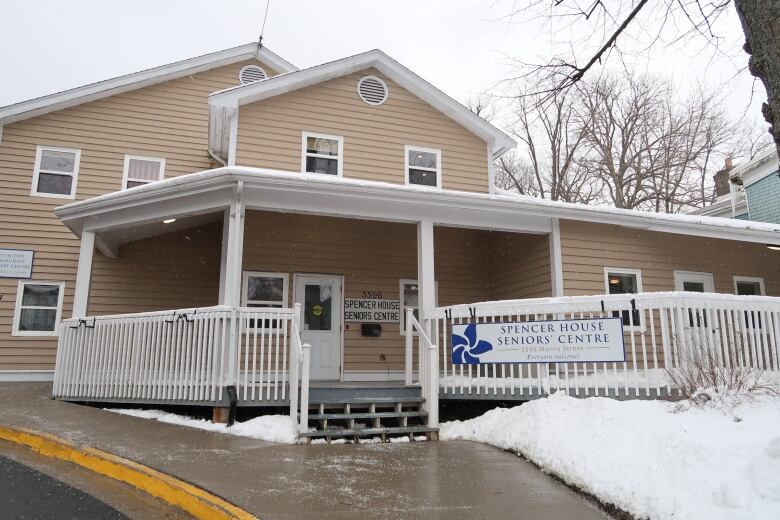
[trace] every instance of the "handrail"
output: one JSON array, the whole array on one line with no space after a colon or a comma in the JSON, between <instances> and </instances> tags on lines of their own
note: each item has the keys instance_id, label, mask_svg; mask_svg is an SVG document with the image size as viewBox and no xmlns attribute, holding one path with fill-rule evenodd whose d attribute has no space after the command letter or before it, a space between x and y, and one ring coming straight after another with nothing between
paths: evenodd
<instances>
[{"instance_id":1,"label":"handrail","mask_svg":"<svg viewBox=\"0 0 780 520\"><path fill-rule=\"evenodd\" d=\"M418 360L419 368L418 375L421 391L425 401L423 406L428 413L428 426L433 427L438 427L438 401L439 383L438 346L432 342L428 333L415 317L413 313L413 308L406 307L406 333L405 384L412 385L412 369L413 341L414 333L417 332L419 349Z\"/></svg>"},{"instance_id":2,"label":"handrail","mask_svg":"<svg viewBox=\"0 0 780 520\"><path fill-rule=\"evenodd\" d=\"M760 309L768 309L780 304L780 298L767 296L746 296L717 293L705 293L677 291L673 292L649 292L630 294L620 294L554 297L490 301L433 308L429 313L432 319L485 317L500 314L515 314L520 311L530 313L582 311L613 310L622 309L625 304L633 302L637 309L648 308L660 303L681 304L700 304L713 303L737 305L751 304Z\"/></svg>"}]
</instances>

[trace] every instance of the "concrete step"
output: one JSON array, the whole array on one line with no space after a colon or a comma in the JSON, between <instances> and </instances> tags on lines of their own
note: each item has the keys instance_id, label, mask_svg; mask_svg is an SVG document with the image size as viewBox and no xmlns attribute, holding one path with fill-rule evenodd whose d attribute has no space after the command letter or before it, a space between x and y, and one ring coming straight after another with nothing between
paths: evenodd
<instances>
[{"instance_id":1,"label":"concrete step","mask_svg":"<svg viewBox=\"0 0 780 520\"><path fill-rule=\"evenodd\" d=\"M438 434L438 429L425 426L408 426L406 427L392 427L370 428L338 429L335 428L326 430L312 430L301 434L301 436L311 439L318 438L369 437L373 437L378 436L383 437L395 435L426 434Z\"/></svg>"},{"instance_id":2,"label":"concrete step","mask_svg":"<svg viewBox=\"0 0 780 520\"><path fill-rule=\"evenodd\" d=\"M364 419L412 417L427 417L428 413L423 411L402 411L400 412L384 412L364 413L360 412L356 413L335 413L313 414L309 415L309 420L323 420Z\"/></svg>"}]
</instances>

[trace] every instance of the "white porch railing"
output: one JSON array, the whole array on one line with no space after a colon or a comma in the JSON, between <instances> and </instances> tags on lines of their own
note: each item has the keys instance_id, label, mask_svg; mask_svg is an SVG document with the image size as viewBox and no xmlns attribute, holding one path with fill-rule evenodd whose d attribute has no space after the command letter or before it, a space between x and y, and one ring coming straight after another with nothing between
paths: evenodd
<instances>
[{"instance_id":1,"label":"white porch railing","mask_svg":"<svg viewBox=\"0 0 780 520\"><path fill-rule=\"evenodd\" d=\"M658 397L672 395L673 388L666 371L682 368L695 352L706 353L723 367L748 367L770 371L780 371L780 298L673 292L535 299L489 302L438 308L431 312L432 342L440 344L441 368L440 386L442 395L498 398L511 395L515 398L539 396L563 389L576 396L605 395L616 397ZM515 322L603 317L620 316L624 318L626 362L456 365L452 363L450 337L452 325L471 322Z\"/></svg>"},{"instance_id":2,"label":"white porch railing","mask_svg":"<svg viewBox=\"0 0 780 520\"><path fill-rule=\"evenodd\" d=\"M414 337L418 336L418 354L417 358L419 364L417 373L422 396L425 400L422 407L428 414L428 426L433 427L438 427L439 403L438 405L439 389L438 347L432 342L428 333L420 324L413 314L414 308L409 307L405 309L406 314L405 319L405 385L413 385L413 347Z\"/></svg>"},{"instance_id":3,"label":"white porch railing","mask_svg":"<svg viewBox=\"0 0 780 520\"><path fill-rule=\"evenodd\" d=\"M196 402L223 403L227 398L227 387L234 386L239 400L286 404L289 399L291 417L299 422L298 405L304 420L308 409L308 380L309 346L301 344L299 331L300 309L216 307L67 319L60 326L53 395L59 398L86 400L120 400L159 402Z\"/></svg>"}]
</instances>

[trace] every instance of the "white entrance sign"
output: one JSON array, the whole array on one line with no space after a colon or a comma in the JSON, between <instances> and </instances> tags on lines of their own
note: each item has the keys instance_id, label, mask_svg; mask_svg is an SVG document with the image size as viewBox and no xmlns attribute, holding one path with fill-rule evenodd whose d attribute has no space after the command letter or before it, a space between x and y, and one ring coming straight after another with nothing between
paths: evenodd
<instances>
[{"instance_id":1,"label":"white entrance sign","mask_svg":"<svg viewBox=\"0 0 780 520\"><path fill-rule=\"evenodd\" d=\"M0 249L0 278L20 278L27 279L31 278L34 252L30 250L22 250Z\"/></svg>"},{"instance_id":2,"label":"white entrance sign","mask_svg":"<svg viewBox=\"0 0 780 520\"><path fill-rule=\"evenodd\" d=\"M539 321L527 322L452 324L452 356L454 364L525 363L578 362L625 362L624 340L622 318L606 318Z\"/></svg>"},{"instance_id":3,"label":"white entrance sign","mask_svg":"<svg viewBox=\"0 0 780 520\"><path fill-rule=\"evenodd\" d=\"M400 300L366 298L344 298L344 322L400 322Z\"/></svg>"}]
</instances>

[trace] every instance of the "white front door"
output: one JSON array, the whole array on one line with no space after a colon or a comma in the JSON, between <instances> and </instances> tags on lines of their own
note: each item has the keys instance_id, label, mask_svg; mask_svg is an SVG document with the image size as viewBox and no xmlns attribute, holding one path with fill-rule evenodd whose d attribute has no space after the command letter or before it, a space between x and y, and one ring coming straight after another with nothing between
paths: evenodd
<instances>
[{"instance_id":1,"label":"white front door","mask_svg":"<svg viewBox=\"0 0 780 520\"><path fill-rule=\"evenodd\" d=\"M303 343L311 344L310 377L314 380L336 380L340 378L341 351L342 295L342 280L341 276L313 275L295 275L295 302L302 305L303 318L301 334Z\"/></svg>"}]
</instances>

